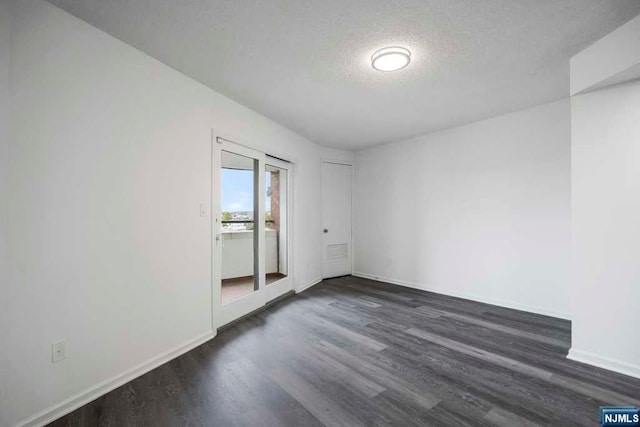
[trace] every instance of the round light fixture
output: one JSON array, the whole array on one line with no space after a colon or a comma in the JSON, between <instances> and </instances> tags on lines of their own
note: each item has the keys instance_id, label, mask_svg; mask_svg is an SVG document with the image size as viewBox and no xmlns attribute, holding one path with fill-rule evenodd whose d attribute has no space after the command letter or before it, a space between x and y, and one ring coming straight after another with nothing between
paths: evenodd
<instances>
[{"instance_id":1,"label":"round light fixture","mask_svg":"<svg viewBox=\"0 0 640 427\"><path fill-rule=\"evenodd\" d=\"M411 57L411 53L408 49L400 47L388 47L377 50L372 56L371 59L373 68L380 71L396 71L405 68L410 63Z\"/></svg>"}]
</instances>

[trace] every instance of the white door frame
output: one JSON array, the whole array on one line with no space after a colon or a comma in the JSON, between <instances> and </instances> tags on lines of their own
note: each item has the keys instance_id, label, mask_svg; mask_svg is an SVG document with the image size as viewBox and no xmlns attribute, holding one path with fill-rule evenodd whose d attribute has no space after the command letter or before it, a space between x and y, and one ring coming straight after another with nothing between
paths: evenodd
<instances>
[{"instance_id":1,"label":"white door frame","mask_svg":"<svg viewBox=\"0 0 640 427\"><path fill-rule=\"evenodd\" d=\"M292 216L292 193L293 195L292 186L293 164L267 155L265 163L287 171L286 188L287 203L286 204L286 242L287 248L286 252L287 262L287 277L265 286L267 302L271 301L293 290L293 279L291 258L292 256L291 244Z\"/></svg>"},{"instance_id":2,"label":"white door frame","mask_svg":"<svg viewBox=\"0 0 640 427\"><path fill-rule=\"evenodd\" d=\"M268 302L292 290L293 286L293 252L291 248L291 237L293 212L293 164L270 157L260 151L219 136L214 135L212 146L212 204L211 208L212 232L212 282L213 326L214 330L223 326L262 307ZM254 226L257 230L258 236L258 245L256 254L258 261L258 290L222 305L221 296L222 249L221 216L221 163L222 151L227 151L258 160L258 186L253 190L258 192L258 208L254 215ZM287 170L287 277L266 286L265 253L265 221L259 220L265 216L266 191L265 186L265 167L267 163Z\"/></svg>"},{"instance_id":3,"label":"white door frame","mask_svg":"<svg viewBox=\"0 0 640 427\"><path fill-rule=\"evenodd\" d=\"M264 187L264 174L260 172L264 169L264 163L265 155L260 152L222 138L218 137L214 143L213 153L212 216L212 236L214 240L213 263L213 293L215 326L218 328L251 312L261 307L266 303L264 290L265 282L264 244L265 226L264 221L259 220L264 217L264 210L265 196L260 189ZM221 188L222 150L258 160L257 179L257 185L254 189L254 199L256 190L258 195L257 212L254 208L254 227L257 231L258 248L254 248L254 264L257 260L258 290L222 305L221 292L222 281L221 277L223 236L221 230Z\"/></svg>"}]
</instances>

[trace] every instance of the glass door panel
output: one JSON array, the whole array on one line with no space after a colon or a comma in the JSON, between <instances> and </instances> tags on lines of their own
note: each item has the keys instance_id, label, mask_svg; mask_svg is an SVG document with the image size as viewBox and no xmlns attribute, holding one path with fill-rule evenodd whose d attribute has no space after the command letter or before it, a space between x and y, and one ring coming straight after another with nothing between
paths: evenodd
<instances>
[{"instance_id":1,"label":"glass door panel","mask_svg":"<svg viewBox=\"0 0 640 427\"><path fill-rule=\"evenodd\" d=\"M218 328L261 307L266 303L264 247L264 229L265 203L264 182L265 154L218 137L213 147L213 213L212 223L214 234L213 263L213 296L214 326Z\"/></svg>"},{"instance_id":2,"label":"glass door panel","mask_svg":"<svg viewBox=\"0 0 640 427\"><path fill-rule=\"evenodd\" d=\"M265 217L265 240L266 284L267 286L288 276L288 206L287 191L288 173L287 169L281 168L267 163L265 169L266 196Z\"/></svg>"},{"instance_id":3,"label":"glass door panel","mask_svg":"<svg viewBox=\"0 0 640 427\"><path fill-rule=\"evenodd\" d=\"M264 174L265 188L265 232L264 236L265 246L265 288L267 301L274 300L292 291L293 285L290 258L292 221L291 212L292 164L266 155Z\"/></svg>"},{"instance_id":4,"label":"glass door panel","mask_svg":"<svg viewBox=\"0 0 640 427\"><path fill-rule=\"evenodd\" d=\"M221 195L221 256L222 260L221 277L221 300L223 305L241 297L251 294L259 289L259 282L257 257L258 237L258 229L255 225L257 197L256 190L256 179L258 172L258 160L231 152L222 150L221 161L221 177L220 181Z\"/></svg>"}]
</instances>

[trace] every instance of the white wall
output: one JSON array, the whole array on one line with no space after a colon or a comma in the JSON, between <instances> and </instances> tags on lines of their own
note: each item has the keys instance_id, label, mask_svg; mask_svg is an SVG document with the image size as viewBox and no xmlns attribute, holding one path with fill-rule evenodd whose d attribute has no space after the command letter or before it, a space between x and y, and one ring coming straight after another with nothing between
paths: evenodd
<instances>
[{"instance_id":1,"label":"white wall","mask_svg":"<svg viewBox=\"0 0 640 427\"><path fill-rule=\"evenodd\" d=\"M340 150L332 148L326 147L321 147L321 154L322 160L326 161L343 163L348 164L352 164L355 160L355 155L353 152Z\"/></svg>"},{"instance_id":2,"label":"white wall","mask_svg":"<svg viewBox=\"0 0 640 427\"><path fill-rule=\"evenodd\" d=\"M370 277L495 304L569 318L570 208L570 107L568 99L459 127L356 153L355 212L355 272Z\"/></svg>"},{"instance_id":3,"label":"white wall","mask_svg":"<svg viewBox=\"0 0 640 427\"><path fill-rule=\"evenodd\" d=\"M570 63L570 86L572 95L640 77L640 24L640 16L637 16L571 58Z\"/></svg>"},{"instance_id":4,"label":"white wall","mask_svg":"<svg viewBox=\"0 0 640 427\"><path fill-rule=\"evenodd\" d=\"M7 154L8 140L8 132L9 122L8 118L9 110L9 78L10 56L10 24L8 3L4 0L0 0L0 285L5 284L7 245L6 246L7 225L6 218L8 179L8 158ZM5 308L0 304L0 310Z\"/></svg>"},{"instance_id":5,"label":"white wall","mask_svg":"<svg viewBox=\"0 0 640 427\"><path fill-rule=\"evenodd\" d=\"M631 82L572 97L572 241L573 245L572 276L573 318L571 358L640 377L640 340L638 340L640 288L640 79Z\"/></svg>"},{"instance_id":6,"label":"white wall","mask_svg":"<svg viewBox=\"0 0 640 427\"><path fill-rule=\"evenodd\" d=\"M295 163L295 182L292 242L294 287L300 289L320 278L320 206L318 202L321 149L307 140L203 86L41 0L13 1L11 128L9 143L10 256L9 281L2 288L2 298L8 309L0 311L0 325L10 325L2 342L3 363L0 367L0 425L12 425L26 419L42 420L64 401L67 409L79 404L93 386L102 391L126 377L119 376L155 358L172 354L211 336L211 219L199 217L199 203L211 204L211 127L216 133ZM54 365L50 361L50 344L60 340L67 340L68 359Z\"/></svg>"},{"instance_id":7,"label":"white wall","mask_svg":"<svg viewBox=\"0 0 640 427\"><path fill-rule=\"evenodd\" d=\"M10 23L8 5L7 1L0 0L0 313L8 312L9 302L4 296L8 278L7 263L7 233L8 229L7 216L8 165L7 146L8 148L9 80L10 50ZM0 327L0 343L6 342L8 338L8 327L6 322L1 322ZM6 366L8 362L3 349L5 345L0 345L0 366ZM0 384L7 382L6 372L0 367ZM0 402L5 399L7 391L0 385ZM0 425L4 424L0 414ZM0 412L2 411L2 404L0 403ZM0 314L0 322L2 319L2 314Z\"/></svg>"}]
</instances>

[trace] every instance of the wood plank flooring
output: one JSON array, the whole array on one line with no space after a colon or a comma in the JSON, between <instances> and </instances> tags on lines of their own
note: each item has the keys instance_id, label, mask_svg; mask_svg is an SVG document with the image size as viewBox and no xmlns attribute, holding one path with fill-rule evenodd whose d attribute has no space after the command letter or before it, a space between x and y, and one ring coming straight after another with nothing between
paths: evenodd
<instances>
[{"instance_id":1,"label":"wood plank flooring","mask_svg":"<svg viewBox=\"0 0 640 427\"><path fill-rule=\"evenodd\" d=\"M504 426L531 425L599 425L598 407L602 405L640 405L640 381L565 359L570 343L570 322L349 276L325 281L221 332L215 339L92 402L51 424L55 426L300 426L429 425L440 426L491 425Z\"/></svg>"}]
</instances>

